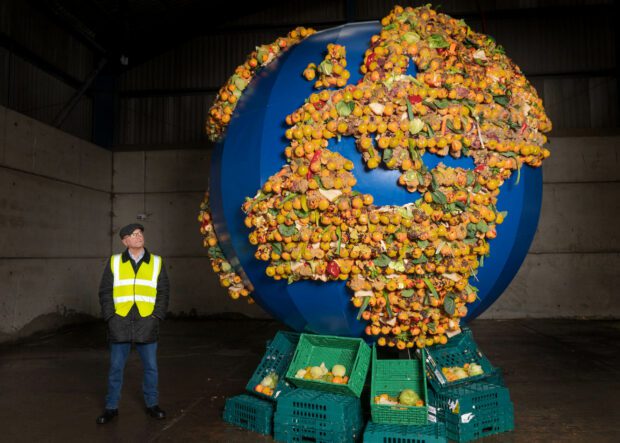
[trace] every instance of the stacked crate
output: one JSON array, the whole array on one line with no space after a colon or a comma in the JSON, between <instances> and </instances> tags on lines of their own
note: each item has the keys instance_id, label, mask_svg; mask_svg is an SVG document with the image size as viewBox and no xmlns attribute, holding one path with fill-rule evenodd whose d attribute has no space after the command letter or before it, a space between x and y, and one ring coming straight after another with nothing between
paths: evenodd
<instances>
[{"instance_id":1,"label":"stacked crate","mask_svg":"<svg viewBox=\"0 0 620 443\"><path fill-rule=\"evenodd\" d=\"M379 424L370 421L367 425L364 434L363 443L446 443L446 428L440 423L434 422L430 422L426 425L401 425Z\"/></svg>"},{"instance_id":2,"label":"stacked crate","mask_svg":"<svg viewBox=\"0 0 620 443\"><path fill-rule=\"evenodd\" d=\"M360 399L356 397L313 390L303 389L298 389L280 397L274 419L274 439L279 442L296 442L335 443L353 443L360 440L364 427Z\"/></svg>"},{"instance_id":3,"label":"stacked crate","mask_svg":"<svg viewBox=\"0 0 620 443\"><path fill-rule=\"evenodd\" d=\"M224 410L223 418L226 422L245 429L267 435L273 435L273 421L276 401L282 395L293 390L294 386L286 381L285 375L299 340L300 334L291 332L279 331L274 338L267 343L266 351L260 363L247 384L246 389L250 394L243 394L227 399ZM272 396L254 390L264 377L272 373L278 374L278 382Z\"/></svg>"},{"instance_id":4,"label":"stacked crate","mask_svg":"<svg viewBox=\"0 0 620 443\"><path fill-rule=\"evenodd\" d=\"M224 421L239 427L255 432L266 435L271 435L273 428L274 405L271 401L262 400L247 394L243 394L229 398L226 401L223 417Z\"/></svg>"},{"instance_id":5,"label":"stacked crate","mask_svg":"<svg viewBox=\"0 0 620 443\"><path fill-rule=\"evenodd\" d=\"M298 388L279 397L274 420L274 439L279 442L353 443L361 440L364 426L360 396L364 387L370 361L370 347L360 339L341 337L302 334L287 373L287 379ZM349 379L347 383L339 384L324 381L296 377L297 372L308 367L319 366L322 362L330 369L337 364L345 366Z\"/></svg>"},{"instance_id":6,"label":"stacked crate","mask_svg":"<svg viewBox=\"0 0 620 443\"><path fill-rule=\"evenodd\" d=\"M422 360L414 358L404 359L379 359L377 355L377 348L373 347L370 403L371 419L366 428L364 435L364 443L441 443L446 442L446 431L443 422L434 415L429 415L428 398L425 368ZM377 404L375 398L383 393L395 398L405 389L411 389L417 393L423 402L422 406L414 406ZM423 350L421 356L425 355Z\"/></svg>"},{"instance_id":7,"label":"stacked crate","mask_svg":"<svg viewBox=\"0 0 620 443\"><path fill-rule=\"evenodd\" d=\"M504 385L501 371L493 366L478 348L469 329L464 328L463 332L449 340L448 344L431 347L427 350L425 357L422 352L417 353L424 359L428 380L431 388L429 392L429 404L439 419L445 423L448 439L460 442L465 442L495 434L514 430L514 410L508 390ZM482 374L454 381L448 381L442 372L443 367L460 367L473 363L480 365L483 370Z\"/></svg>"}]
</instances>

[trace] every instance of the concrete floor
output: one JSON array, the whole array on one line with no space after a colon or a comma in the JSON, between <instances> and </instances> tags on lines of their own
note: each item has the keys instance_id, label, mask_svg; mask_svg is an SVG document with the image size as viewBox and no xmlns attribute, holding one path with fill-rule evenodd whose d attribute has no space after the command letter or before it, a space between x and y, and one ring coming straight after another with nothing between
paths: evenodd
<instances>
[{"instance_id":1,"label":"concrete floor","mask_svg":"<svg viewBox=\"0 0 620 443\"><path fill-rule=\"evenodd\" d=\"M130 442L134 441L215 442L272 442L271 438L261 436L223 424L221 414L226 397L242 393L246 383L263 354L265 341L273 336L282 325L273 321L229 320L191 321L169 320L163 325L159 351L161 407L167 411L168 419L157 422L144 415L141 392L141 367L137 353L132 352L125 374L125 383L118 418L106 426L95 425L95 419L103 407L108 359L103 323L97 322L73 327L17 344L0 346L0 442ZM478 321L471 325L478 343L494 365L502 367L515 407L516 432L484 439L490 442L620 442L620 321L532 320L504 321Z\"/></svg>"}]
</instances>

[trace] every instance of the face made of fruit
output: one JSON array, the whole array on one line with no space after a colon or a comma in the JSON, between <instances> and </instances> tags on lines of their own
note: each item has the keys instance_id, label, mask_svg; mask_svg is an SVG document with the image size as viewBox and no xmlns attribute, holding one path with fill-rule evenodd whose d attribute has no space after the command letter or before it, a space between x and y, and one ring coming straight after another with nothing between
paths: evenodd
<instances>
[{"instance_id":1,"label":"face made of fruit","mask_svg":"<svg viewBox=\"0 0 620 443\"><path fill-rule=\"evenodd\" d=\"M138 251L144 247L145 240L142 230L136 228L132 234L125 236L122 240L122 242L129 250Z\"/></svg>"}]
</instances>

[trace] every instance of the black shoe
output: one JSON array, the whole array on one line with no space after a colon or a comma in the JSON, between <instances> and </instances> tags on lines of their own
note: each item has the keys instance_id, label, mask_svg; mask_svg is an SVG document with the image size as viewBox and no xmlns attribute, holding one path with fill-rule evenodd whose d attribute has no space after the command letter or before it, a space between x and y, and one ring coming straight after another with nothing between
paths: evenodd
<instances>
[{"instance_id":1,"label":"black shoe","mask_svg":"<svg viewBox=\"0 0 620 443\"><path fill-rule=\"evenodd\" d=\"M155 405L151 407L147 407L146 410L147 414L156 419L165 419L166 415L165 411L161 410L158 405Z\"/></svg>"},{"instance_id":2,"label":"black shoe","mask_svg":"<svg viewBox=\"0 0 620 443\"><path fill-rule=\"evenodd\" d=\"M97 419L97 423L100 424L105 424L111 421L114 417L118 415L118 409L105 409L102 415L100 415Z\"/></svg>"}]
</instances>

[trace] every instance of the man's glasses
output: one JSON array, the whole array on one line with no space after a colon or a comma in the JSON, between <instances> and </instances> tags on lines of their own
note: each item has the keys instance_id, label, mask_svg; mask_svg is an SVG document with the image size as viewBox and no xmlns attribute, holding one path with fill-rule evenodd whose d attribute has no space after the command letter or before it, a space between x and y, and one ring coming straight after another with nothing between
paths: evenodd
<instances>
[{"instance_id":1,"label":"man's glasses","mask_svg":"<svg viewBox=\"0 0 620 443\"><path fill-rule=\"evenodd\" d=\"M130 237L135 238L139 237L143 237L143 235L142 231L138 231L136 232L135 232L129 235Z\"/></svg>"}]
</instances>

